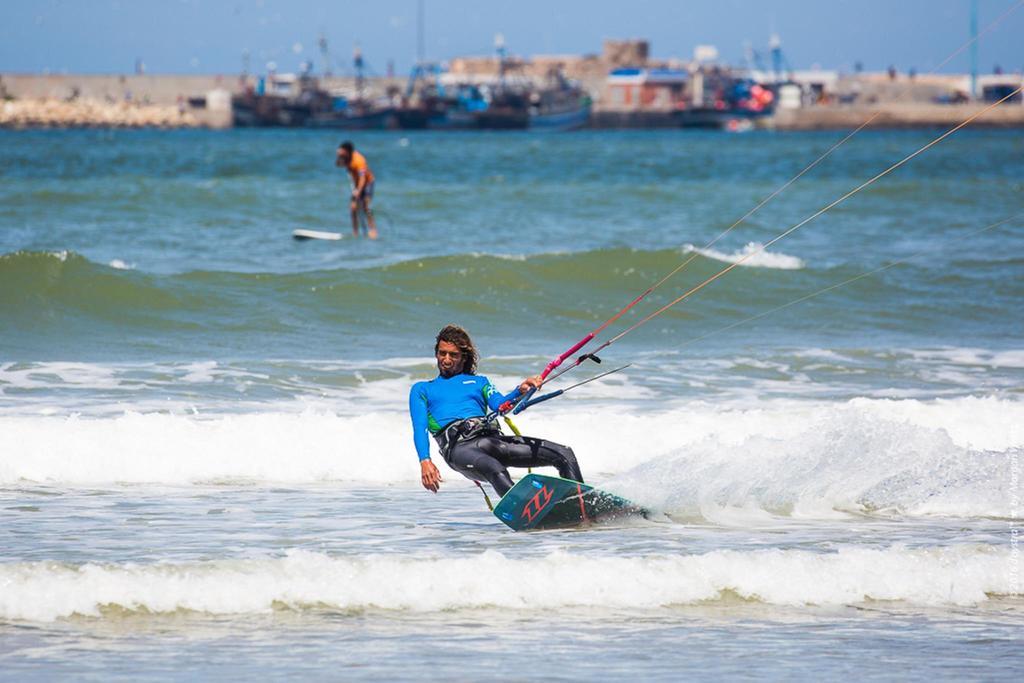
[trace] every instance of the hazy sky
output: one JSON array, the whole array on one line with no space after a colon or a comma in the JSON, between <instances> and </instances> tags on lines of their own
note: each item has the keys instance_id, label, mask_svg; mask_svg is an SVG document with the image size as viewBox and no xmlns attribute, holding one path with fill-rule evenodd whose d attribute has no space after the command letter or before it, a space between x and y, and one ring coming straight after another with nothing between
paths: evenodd
<instances>
[{"instance_id":1,"label":"hazy sky","mask_svg":"<svg viewBox=\"0 0 1024 683\"><path fill-rule=\"evenodd\" d=\"M495 33L502 32L511 54L598 53L604 38L644 37L650 40L654 57L691 57L695 44L714 44L725 61L740 63L746 42L763 51L773 30L781 36L784 53L793 68L821 67L849 70L859 60L867 70L881 70L889 65L926 72L969 38L969 0L619 0L425 0L425 51L428 58L441 61L459 55L492 53ZM234 73L241 70L243 51L250 51L252 71L263 72L268 61L276 62L280 71L296 70L302 60L311 59L319 72L324 65L316 42L322 33L329 42L335 73L351 73L351 50L358 43L372 72L385 74L390 60L399 74L406 73L417 57L417 0L7 0L0 0L0 72L63 71L97 73L132 72L136 58L142 58L149 73ZM990 72L997 63L1008 71L1024 68L1024 7L1019 8L979 44L979 71ZM987 25L1020 0L978 0L980 27ZM966 51L944 70L966 72L970 64Z\"/></svg>"}]
</instances>

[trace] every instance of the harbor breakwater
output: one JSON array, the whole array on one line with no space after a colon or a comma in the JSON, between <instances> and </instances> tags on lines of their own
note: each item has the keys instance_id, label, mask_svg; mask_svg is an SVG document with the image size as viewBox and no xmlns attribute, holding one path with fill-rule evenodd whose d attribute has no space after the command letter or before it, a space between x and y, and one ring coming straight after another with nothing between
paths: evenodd
<instances>
[{"instance_id":1,"label":"harbor breakwater","mask_svg":"<svg viewBox=\"0 0 1024 683\"><path fill-rule=\"evenodd\" d=\"M0 126L14 128L88 128L95 127L128 128L150 127L163 128L192 128L204 126L204 119L187 109L166 105L150 105L122 102L111 103L95 100L62 101L51 99L11 101L0 104Z\"/></svg>"},{"instance_id":2,"label":"harbor breakwater","mask_svg":"<svg viewBox=\"0 0 1024 683\"><path fill-rule=\"evenodd\" d=\"M951 104L913 103L906 104L897 102L862 106L818 106L776 111L770 120L770 125L778 130L840 130L856 128L874 116L870 127L879 129L940 128L956 126L983 109L991 103ZM971 127L988 128L1024 128L1024 107L1019 103L1007 103L987 112L971 123Z\"/></svg>"},{"instance_id":3,"label":"harbor breakwater","mask_svg":"<svg viewBox=\"0 0 1024 683\"><path fill-rule=\"evenodd\" d=\"M0 127L13 128L143 128L223 128L231 126L230 94L237 87L218 76L133 75L63 75L1 74L0 81Z\"/></svg>"}]
</instances>

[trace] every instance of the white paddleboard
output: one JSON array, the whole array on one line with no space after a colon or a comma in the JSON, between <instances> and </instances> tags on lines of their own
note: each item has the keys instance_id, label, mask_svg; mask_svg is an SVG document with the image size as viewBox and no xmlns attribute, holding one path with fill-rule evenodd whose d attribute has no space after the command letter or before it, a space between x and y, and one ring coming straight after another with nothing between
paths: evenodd
<instances>
[{"instance_id":1,"label":"white paddleboard","mask_svg":"<svg viewBox=\"0 0 1024 683\"><path fill-rule=\"evenodd\" d=\"M293 231L293 238L297 240L308 240L312 239L323 240L342 240L342 233L307 230L303 229L297 229Z\"/></svg>"}]
</instances>

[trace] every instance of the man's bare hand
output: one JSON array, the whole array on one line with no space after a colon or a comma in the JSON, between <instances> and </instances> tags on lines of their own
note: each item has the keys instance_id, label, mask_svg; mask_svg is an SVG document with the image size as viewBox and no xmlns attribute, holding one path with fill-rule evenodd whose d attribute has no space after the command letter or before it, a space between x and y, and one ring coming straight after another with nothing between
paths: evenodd
<instances>
[{"instance_id":1,"label":"man's bare hand","mask_svg":"<svg viewBox=\"0 0 1024 683\"><path fill-rule=\"evenodd\" d=\"M428 491L437 492L439 488L442 478L439 471L430 459L420 460L421 470L421 480L422 484Z\"/></svg>"},{"instance_id":2,"label":"man's bare hand","mask_svg":"<svg viewBox=\"0 0 1024 683\"><path fill-rule=\"evenodd\" d=\"M523 394L527 393L532 388L540 389L543 381L539 375L526 378L522 383L519 388L520 393Z\"/></svg>"}]
</instances>

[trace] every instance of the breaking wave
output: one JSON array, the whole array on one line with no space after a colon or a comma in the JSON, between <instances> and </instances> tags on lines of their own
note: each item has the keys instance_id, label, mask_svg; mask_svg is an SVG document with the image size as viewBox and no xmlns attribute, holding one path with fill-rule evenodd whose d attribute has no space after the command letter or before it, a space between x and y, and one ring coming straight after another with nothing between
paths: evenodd
<instances>
[{"instance_id":1,"label":"breaking wave","mask_svg":"<svg viewBox=\"0 0 1024 683\"><path fill-rule=\"evenodd\" d=\"M606 408L543 412L523 420L522 429L573 445L589 479L657 510L718 521L723 509L752 506L777 515L819 517L839 512L994 517L1012 515L1012 465L1024 454L1024 401L967 398L931 401L856 399L842 403L767 401L754 407L726 409L701 403L683 404L670 410L630 413ZM301 413L248 413L213 417L131 413L112 418L13 416L0 419L0 485L38 482L71 487L126 483L193 484L218 483L416 482L417 471L408 418L404 413L380 411L348 416L312 410Z\"/></svg>"},{"instance_id":2,"label":"breaking wave","mask_svg":"<svg viewBox=\"0 0 1024 683\"><path fill-rule=\"evenodd\" d=\"M799 550L715 551L698 555L657 555L642 557L594 557L558 552L525 561L490 551L465 557L411 558L388 556L337 557L296 549L279 558L199 561L183 563L121 564L16 563L0 565L0 619L48 621L75 616L115 616L126 611L164 614L187 611L211 614L251 614L282 610L391 610L427 612L495 607L516 610L588 607L611 609L660 608L739 599L777 605L842 605L878 601L898 601L918 605L977 605L997 596L1019 595L1022 587L1010 570L1010 551L982 545L913 549L896 546L885 549L840 548L836 553Z\"/></svg>"},{"instance_id":3,"label":"breaking wave","mask_svg":"<svg viewBox=\"0 0 1024 683\"><path fill-rule=\"evenodd\" d=\"M777 253L766 250L763 244L751 242L740 249L731 253L726 253L708 248L699 248L691 244L684 245L684 252L696 253L706 258L729 263L737 263L742 266L789 270L795 270L804 268L805 264L802 259L782 253Z\"/></svg>"}]
</instances>

